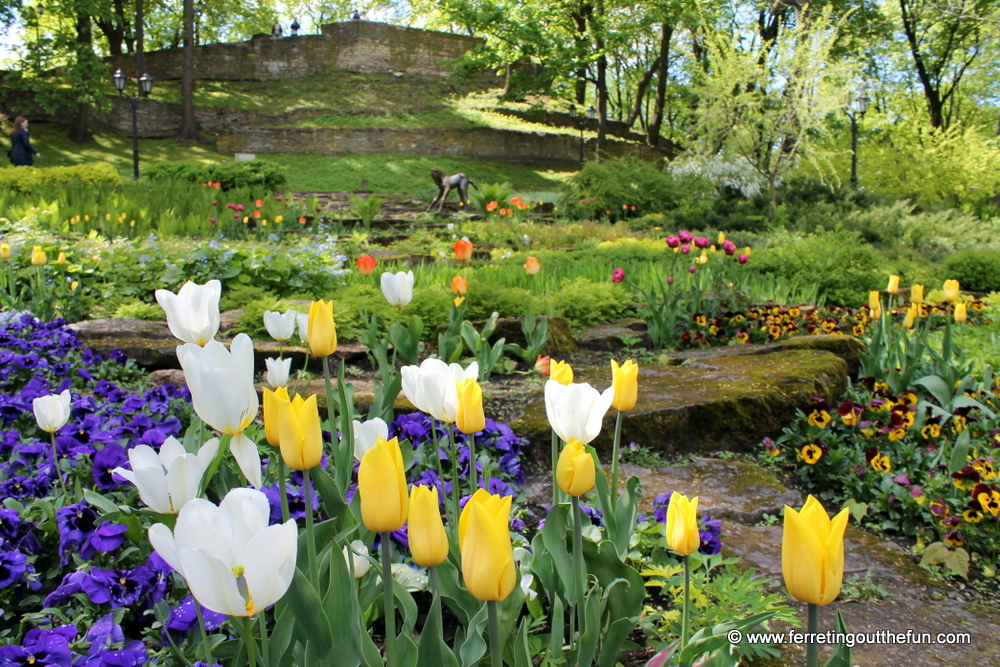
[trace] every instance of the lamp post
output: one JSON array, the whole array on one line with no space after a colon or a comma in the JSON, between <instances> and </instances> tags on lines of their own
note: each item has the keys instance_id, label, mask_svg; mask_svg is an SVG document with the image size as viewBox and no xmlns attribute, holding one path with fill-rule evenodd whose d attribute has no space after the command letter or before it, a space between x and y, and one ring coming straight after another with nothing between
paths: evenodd
<instances>
[{"instance_id":1,"label":"lamp post","mask_svg":"<svg viewBox=\"0 0 1000 667\"><path fill-rule=\"evenodd\" d=\"M139 153L137 119L137 114L140 97L131 97L126 96L130 101L132 113L133 162L134 172L134 179L139 180ZM140 96L143 97L148 97L152 91L153 79L147 74L143 74L138 81ZM124 90L128 80L127 76L119 69L114 74L112 78L116 89L124 96Z\"/></svg>"},{"instance_id":2,"label":"lamp post","mask_svg":"<svg viewBox=\"0 0 1000 667\"><path fill-rule=\"evenodd\" d=\"M857 96L852 102L851 107L854 113L847 112L851 122L852 141L851 146L852 159L851 166L851 175L850 180L852 188L856 189L858 184L857 167L857 138L858 134L857 119L864 116L868 109L870 100L865 90L862 89Z\"/></svg>"},{"instance_id":3,"label":"lamp post","mask_svg":"<svg viewBox=\"0 0 1000 667\"><path fill-rule=\"evenodd\" d=\"M591 106L587 108L586 115L578 115L576 109L575 105L570 105L569 112L570 117L575 120L580 133L579 150L579 161L581 168L585 160L585 152L584 131L589 121L592 121L596 116L596 110Z\"/></svg>"}]
</instances>

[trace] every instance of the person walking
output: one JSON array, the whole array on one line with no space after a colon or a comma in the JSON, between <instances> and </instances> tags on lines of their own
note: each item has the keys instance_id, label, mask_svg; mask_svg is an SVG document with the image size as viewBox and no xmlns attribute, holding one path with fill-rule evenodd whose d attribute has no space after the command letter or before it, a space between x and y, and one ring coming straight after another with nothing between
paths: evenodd
<instances>
[{"instance_id":1,"label":"person walking","mask_svg":"<svg viewBox=\"0 0 1000 667\"><path fill-rule=\"evenodd\" d=\"M28 120L22 116L17 116L14 123L15 130L11 135L12 147L8 154L12 164L16 166L33 166L34 162L34 157L41 157L40 153L34 149L30 142L28 132Z\"/></svg>"}]
</instances>

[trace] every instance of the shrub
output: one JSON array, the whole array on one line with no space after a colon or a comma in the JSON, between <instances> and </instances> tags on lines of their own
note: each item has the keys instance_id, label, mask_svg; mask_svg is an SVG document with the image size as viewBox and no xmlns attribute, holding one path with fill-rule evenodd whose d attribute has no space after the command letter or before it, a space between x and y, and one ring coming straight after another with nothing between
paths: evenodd
<instances>
[{"instance_id":1,"label":"shrub","mask_svg":"<svg viewBox=\"0 0 1000 667\"><path fill-rule=\"evenodd\" d=\"M274 190L283 186L287 180L282 166L261 159L243 162L213 163L206 164L192 161L180 162L162 162L153 164L145 169L144 176L152 180L181 180L194 183L219 182L222 190L230 190L238 188L248 188L256 192Z\"/></svg>"},{"instance_id":2,"label":"shrub","mask_svg":"<svg viewBox=\"0 0 1000 667\"><path fill-rule=\"evenodd\" d=\"M571 216L587 218L601 218L607 216L606 211L610 211L611 218L616 221L622 217L622 206L636 206L635 216L675 209L679 190L672 175L660 168L657 164L629 157L596 162L589 162L569 180L563 204Z\"/></svg>"},{"instance_id":3,"label":"shrub","mask_svg":"<svg viewBox=\"0 0 1000 667\"><path fill-rule=\"evenodd\" d=\"M566 317L571 327L577 329L623 318L636 316L637 312L634 304L625 289L620 285L609 281L596 283L588 279L580 277L564 283L559 291L550 297L553 311Z\"/></svg>"},{"instance_id":4,"label":"shrub","mask_svg":"<svg viewBox=\"0 0 1000 667\"><path fill-rule=\"evenodd\" d=\"M7 189L20 192L30 192L55 188L68 183L79 182L89 186L119 186L123 183L121 177L115 169L107 164L93 164L56 167L0 167L0 190Z\"/></svg>"},{"instance_id":5,"label":"shrub","mask_svg":"<svg viewBox=\"0 0 1000 667\"><path fill-rule=\"evenodd\" d=\"M148 321L161 321L165 320L165 314L162 308L157 304L146 303L140 301L132 300L117 307L114 312L113 316L117 318L130 318Z\"/></svg>"},{"instance_id":6,"label":"shrub","mask_svg":"<svg viewBox=\"0 0 1000 667\"><path fill-rule=\"evenodd\" d=\"M945 263L947 278L958 280L963 289L980 292L1000 291L1000 251L989 249L966 249L948 257Z\"/></svg>"}]
</instances>

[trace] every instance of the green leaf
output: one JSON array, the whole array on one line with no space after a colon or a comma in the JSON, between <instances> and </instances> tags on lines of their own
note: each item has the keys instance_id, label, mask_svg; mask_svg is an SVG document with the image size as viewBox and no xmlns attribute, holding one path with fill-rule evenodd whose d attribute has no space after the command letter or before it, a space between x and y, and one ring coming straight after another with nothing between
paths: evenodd
<instances>
[{"instance_id":1,"label":"green leaf","mask_svg":"<svg viewBox=\"0 0 1000 667\"><path fill-rule=\"evenodd\" d=\"M952 456L949 465L949 473L959 472L964 466L968 465L968 457L970 449L970 430L966 428L956 439L953 448Z\"/></svg>"},{"instance_id":2,"label":"green leaf","mask_svg":"<svg viewBox=\"0 0 1000 667\"><path fill-rule=\"evenodd\" d=\"M937 400L941 407L950 412L952 397L952 391L944 379L936 375L929 375L922 378L915 380L914 384L920 385L927 389Z\"/></svg>"},{"instance_id":3,"label":"green leaf","mask_svg":"<svg viewBox=\"0 0 1000 667\"><path fill-rule=\"evenodd\" d=\"M357 608L355 582L350 573L347 562L339 545L334 541L332 548L324 549L324 564L329 573L328 584L323 602L327 618L337 620L330 626L332 646L337 647L337 665L342 664L346 667L355 667L361 663L361 654L360 635L362 631L360 624L360 616Z\"/></svg>"},{"instance_id":4,"label":"green leaf","mask_svg":"<svg viewBox=\"0 0 1000 667\"><path fill-rule=\"evenodd\" d=\"M852 653L851 648L847 645L842 643L835 646L831 655L825 664L825 667L852 667ZM837 633L846 634L848 630L841 611L838 610L836 614L836 629Z\"/></svg>"},{"instance_id":5,"label":"green leaf","mask_svg":"<svg viewBox=\"0 0 1000 667\"><path fill-rule=\"evenodd\" d=\"M572 509L571 505L564 502L553 507L546 516L546 522L542 532L543 542L547 553L551 555L554 563L554 568L562 585L561 595L569 602L573 602L574 591L572 585L573 569L572 558L567 549L568 516Z\"/></svg>"},{"instance_id":6,"label":"green leaf","mask_svg":"<svg viewBox=\"0 0 1000 667\"><path fill-rule=\"evenodd\" d=\"M458 650L461 667L475 667L486 653L487 645L483 637L484 630L488 620L487 604L481 603L481 608L467 626L467 633Z\"/></svg>"},{"instance_id":7,"label":"green leaf","mask_svg":"<svg viewBox=\"0 0 1000 667\"><path fill-rule=\"evenodd\" d=\"M309 650L317 659L328 664L333 646L330 621L319 594L302 571L297 567L293 581L286 594L289 607L295 618L297 639L307 645Z\"/></svg>"},{"instance_id":8,"label":"green leaf","mask_svg":"<svg viewBox=\"0 0 1000 667\"><path fill-rule=\"evenodd\" d=\"M519 630L513 645L513 649L514 667L533 667L533 663L528 641L528 634L529 618L522 618L520 625Z\"/></svg>"},{"instance_id":9,"label":"green leaf","mask_svg":"<svg viewBox=\"0 0 1000 667\"><path fill-rule=\"evenodd\" d=\"M120 513L120 508L104 496L89 489L85 489L83 492L84 499L92 505L102 510L102 514Z\"/></svg>"},{"instance_id":10,"label":"green leaf","mask_svg":"<svg viewBox=\"0 0 1000 667\"><path fill-rule=\"evenodd\" d=\"M606 601L602 594L603 590L598 584L590 589L580 607L580 637L577 652L577 663L583 665L591 665L596 654L602 628L601 617Z\"/></svg>"},{"instance_id":11,"label":"green leaf","mask_svg":"<svg viewBox=\"0 0 1000 667\"><path fill-rule=\"evenodd\" d=\"M417 667L458 667L458 661L454 654L443 639L443 627L441 621L441 601L440 596L435 595L425 623L422 629L417 654Z\"/></svg>"}]
</instances>

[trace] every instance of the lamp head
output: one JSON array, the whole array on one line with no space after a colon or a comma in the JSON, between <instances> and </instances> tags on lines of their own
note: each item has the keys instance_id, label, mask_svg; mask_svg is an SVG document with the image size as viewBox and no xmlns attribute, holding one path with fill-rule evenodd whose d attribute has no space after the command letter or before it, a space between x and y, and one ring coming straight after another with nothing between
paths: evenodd
<instances>
[{"instance_id":1,"label":"lamp head","mask_svg":"<svg viewBox=\"0 0 1000 667\"><path fill-rule=\"evenodd\" d=\"M870 100L865 90L862 89L854 100L854 109L859 115L863 116L869 108Z\"/></svg>"},{"instance_id":2,"label":"lamp head","mask_svg":"<svg viewBox=\"0 0 1000 667\"><path fill-rule=\"evenodd\" d=\"M127 80L126 75L119 68L113 75L113 82L116 89L120 92L124 90Z\"/></svg>"},{"instance_id":3,"label":"lamp head","mask_svg":"<svg viewBox=\"0 0 1000 667\"><path fill-rule=\"evenodd\" d=\"M147 96L150 95L153 85L153 79L147 72L140 77L139 82L140 91L143 96Z\"/></svg>"},{"instance_id":4,"label":"lamp head","mask_svg":"<svg viewBox=\"0 0 1000 667\"><path fill-rule=\"evenodd\" d=\"M596 116L596 111L593 106L589 106L587 110L587 115L588 119L593 120Z\"/></svg>"}]
</instances>

